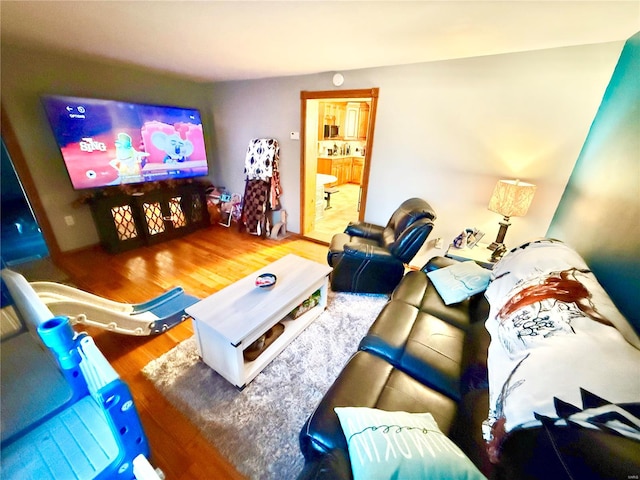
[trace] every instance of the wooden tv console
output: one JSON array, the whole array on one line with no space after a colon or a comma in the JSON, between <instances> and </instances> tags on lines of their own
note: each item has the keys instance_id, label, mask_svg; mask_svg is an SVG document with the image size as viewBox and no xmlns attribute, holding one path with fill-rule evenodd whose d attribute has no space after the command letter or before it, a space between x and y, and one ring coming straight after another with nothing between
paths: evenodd
<instances>
[{"instance_id":1,"label":"wooden tv console","mask_svg":"<svg viewBox=\"0 0 640 480\"><path fill-rule=\"evenodd\" d=\"M90 203L91 210L102 245L108 252L115 253L146 245L150 245L188 234L195 230L209 225L205 191L205 186L198 183L190 183L171 187L163 187L147 192L129 194L122 192L106 194L94 197Z\"/></svg>"}]
</instances>

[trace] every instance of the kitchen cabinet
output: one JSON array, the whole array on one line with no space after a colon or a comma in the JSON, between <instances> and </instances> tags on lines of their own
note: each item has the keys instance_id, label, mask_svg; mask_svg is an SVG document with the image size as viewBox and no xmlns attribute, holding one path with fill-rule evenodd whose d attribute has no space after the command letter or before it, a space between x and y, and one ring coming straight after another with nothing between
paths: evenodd
<instances>
[{"instance_id":1,"label":"kitchen cabinet","mask_svg":"<svg viewBox=\"0 0 640 480\"><path fill-rule=\"evenodd\" d=\"M364 167L364 157L352 157L352 165L351 170L350 183L354 183L360 185L362 184Z\"/></svg>"},{"instance_id":2,"label":"kitchen cabinet","mask_svg":"<svg viewBox=\"0 0 640 480\"><path fill-rule=\"evenodd\" d=\"M358 121L358 131L357 135L359 139L366 140L367 138L369 122L369 116L370 108L368 103L363 102L359 104Z\"/></svg>"},{"instance_id":3,"label":"kitchen cabinet","mask_svg":"<svg viewBox=\"0 0 640 480\"><path fill-rule=\"evenodd\" d=\"M323 174L332 175L336 177L338 181L325 185L329 187L337 186L345 183L349 183L351 174L351 157L318 157L318 163L317 172Z\"/></svg>"},{"instance_id":4,"label":"kitchen cabinet","mask_svg":"<svg viewBox=\"0 0 640 480\"><path fill-rule=\"evenodd\" d=\"M364 157L342 156L334 157L318 157L317 172L323 174L332 175L336 177L337 181L325 186L332 187L347 183L352 183L361 184L364 167Z\"/></svg>"},{"instance_id":5,"label":"kitchen cabinet","mask_svg":"<svg viewBox=\"0 0 640 480\"><path fill-rule=\"evenodd\" d=\"M351 158L337 158L332 160L331 175L334 175L337 179L336 185L344 184L349 182L351 165Z\"/></svg>"},{"instance_id":6,"label":"kitchen cabinet","mask_svg":"<svg viewBox=\"0 0 640 480\"><path fill-rule=\"evenodd\" d=\"M318 139L324 139L324 125L337 125L339 129L338 139L351 140L366 140L368 132L370 108L368 102L320 102L318 110Z\"/></svg>"},{"instance_id":7,"label":"kitchen cabinet","mask_svg":"<svg viewBox=\"0 0 640 480\"><path fill-rule=\"evenodd\" d=\"M333 159L330 157L318 157L317 162L317 173L320 174L332 175L332 169ZM327 187L337 186L337 182L338 181L326 184Z\"/></svg>"},{"instance_id":8,"label":"kitchen cabinet","mask_svg":"<svg viewBox=\"0 0 640 480\"><path fill-rule=\"evenodd\" d=\"M333 105L325 102L320 102L318 110L318 139L324 139L324 125L335 125L335 115Z\"/></svg>"},{"instance_id":9,"label":"kitchen cabinet","mask_svg":"<svg viewBox=\"0 0 640 480\"><path fill-rule=\"evenodd\" d=\"M338 174L338 184L351 183L351 170L352 162L351 158L347 157L339 160L339 166L337 170Z\"/></svg>"},{"instance_id":10,"label":"kitchen cabinet","mask_svg":"<svg viewBox=\"0 0 640 480\"><path fill-rule=\"evenodd\" d=\"M339 136L342 137L344 136L345 127L346 107L346 103L344 102L342 103L338 103L334 104L334 108L336 119L336 123L339 127Z\"/></svg>"},{"instance_id":11,"label":"kitchen cabinet","mask_svg":"<svg viewBox=\"0 0 640 480\"><path fill-rule=\"evenodd\" d=\"M318 110L318 139L324 139L324 125L335 125L339 127L339 132L338 137L332 137L340 139L345 138L345 128L347 113L347 102L320 102ZM356 119L355 129L358 130L357 121ZM357 130L355 134L353 139L357 138Z\"/></svg>"},{"instance_id":12,"label":"kitchen cabinet","mask_svg":"<svg viewBox=\"0 0 640 480\"><path fill-rule=\"evenodd\" d=\"M360 104L358 103L350 102L346 104L345 116L344 135L344 139L357 139L359 134L359 122Z\"/></svg>"},{"instance_id":13,"label":"kitchen cabinet","mask_svg":"<svg viewBox=\"0 0 640 480\"><path fill-rule=\"evenodd\" d=\"M344 132L344 138L351 140L361 139L362 140L366 140L368 132L369 118L369 112L370 108L368 103L364 102L350 102L346 104Z\"/></svg>"}]
</instances>

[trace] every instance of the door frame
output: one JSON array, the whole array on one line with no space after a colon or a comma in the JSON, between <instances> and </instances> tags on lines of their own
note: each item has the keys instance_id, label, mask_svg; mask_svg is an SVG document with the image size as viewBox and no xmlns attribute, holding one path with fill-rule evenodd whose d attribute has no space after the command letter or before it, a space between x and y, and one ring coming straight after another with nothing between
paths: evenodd
<instances>
[{"instance_id":1,"label":"door frame","mask_svg":"<svg viewBox=\"0 0 640 480\"><path fill-rule=\"evenodd\" d=\"M311 185L315 185L315 181L309 181L310 175L317 173L317 163L311 166L306 157L307 143L307 100L324 100L337 99L344 100L360 98L371 99L364 163L363 176L361 186L361 194L359 202L359 220L364 220L371 163L371 157L374 141L375 125L379 87L366 89L337 90L323 91L301 91L300 95L301 101L301 149L300 154L301 158L300 179L300 229L303 236L308 232L309 217L312 211L315 219L315 189Z\"/></svg>"},{"instance_id":2,"label":"door frame","mask_svg":"<svg viewBox=\"0 0 640 480\"><path fill-rule=\"evenodd\" d=\"M16 173L31 207L37 223L40 228L51 258L54 263L61 258L62 253L49 220L23 153L14 130L4 107L4 105L0 105L0 119L1 133Z\"/></svg>"}]
</instances>

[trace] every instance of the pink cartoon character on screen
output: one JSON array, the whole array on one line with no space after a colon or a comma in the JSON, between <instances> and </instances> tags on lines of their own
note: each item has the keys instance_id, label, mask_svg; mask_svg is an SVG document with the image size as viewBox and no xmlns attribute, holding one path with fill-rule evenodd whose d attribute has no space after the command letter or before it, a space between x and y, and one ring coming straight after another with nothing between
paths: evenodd
<instances>
[{"instance_id":1,"label":"pink cartoon character on screen","mask_svg":"<svg viewBox=\"0 0 640 480\"><path fill-rule=\"evenodd\" d=\"M206 158L201 125L179 122L174 125L170 125L159 121L151 121L145 123L141 131L141 133L145 146L145 150L151 155L148 159L148 163L182 163L186 161L201 161Z\"/></svg>"}]
</instances>

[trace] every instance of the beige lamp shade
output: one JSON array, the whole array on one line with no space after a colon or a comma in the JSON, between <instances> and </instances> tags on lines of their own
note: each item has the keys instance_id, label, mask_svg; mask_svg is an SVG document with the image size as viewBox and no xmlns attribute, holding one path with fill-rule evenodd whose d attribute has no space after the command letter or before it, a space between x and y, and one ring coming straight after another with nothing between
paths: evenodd
<instances>
[{"instance_id":1,"label":"beige lamp shade","mask_svg":"<svg viewBox=\"0 0 640 480\"><path fill-rule=\"evenodd\" d=\"M488 209L505 217L520 216L525 216L531 204L536 189L535 185L515 180L499 180L496 185L489 203Z\"/></svg>"}]
</instances>

